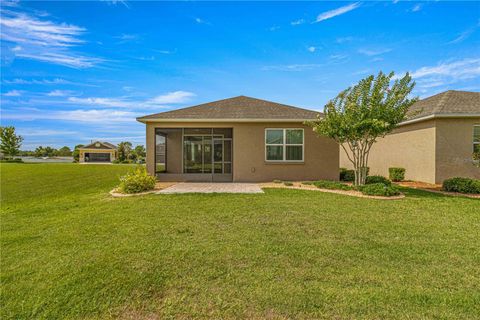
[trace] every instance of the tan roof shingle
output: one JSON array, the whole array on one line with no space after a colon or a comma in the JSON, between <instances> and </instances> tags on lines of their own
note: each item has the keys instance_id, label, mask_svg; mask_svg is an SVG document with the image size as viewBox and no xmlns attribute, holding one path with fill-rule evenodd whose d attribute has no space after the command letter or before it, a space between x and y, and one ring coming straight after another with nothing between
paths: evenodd
<instances>
[{"instance_id":1,"label":"tan roof shingle","mask_svg":"<svg viewBox=\"0 0 480 320\"><path fill-rule=\"evenodd\" d=\"M225 99L180 109L149 115L137 118L138 121L145 122L153 120L171 119L186 120L220 120L224 119L233 120L259 120L263 119L267 120L295 120L302 121L315 119L322 113L314 111L277 103L245 96L238 96L231 98Z\"/></svg>"},{"instance_id":2,"label":"tan roof shingle","mask_svg":"<svg viewBox=\"0 0 480 320\"><path fill-rule=\"evenodd\" d=\"M475 114L480 113L480 92L473 92L449 90L424 99L417 102L411 107L409 113L410 115L409 120L436 114L434 115L441 115L456 114L460 115L465 114Z\"/></svg>"}]
</instances>

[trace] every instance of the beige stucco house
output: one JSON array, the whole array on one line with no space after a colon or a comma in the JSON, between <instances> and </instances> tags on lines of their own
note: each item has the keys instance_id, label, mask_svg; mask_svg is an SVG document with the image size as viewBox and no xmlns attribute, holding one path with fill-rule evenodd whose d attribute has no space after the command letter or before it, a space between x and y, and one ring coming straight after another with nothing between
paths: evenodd
<instances>
[{"instance_id":1,"label":"beige stucco house","mask_svg":"<svg viewBox=\"0 0 480 320\"><path fill-rule=\"evenodd\" d=\"M79 151L79 163L110 163L117 158L117 150L116 146L110 143L106 142L95 141L83 147L78 149Z\"/></svg>"},{"instance_id":2,"label":"beige stucco house","mask_svg":"<svg viewBox=\"0 0 480 320\"><path fill-rule=\"evenodd\" d=\"M406 169L406 179L431 183L441 183L446 179L454 176L480 178L480 168L473 165L472 156L474 150L480 151L480 92L447 91L422 100L412 106L408 120L400 124L398 128L384 138L378 140L371 149L369 160L370 174L388 176L388 167L402 167ZM353 168L342 148L340 154L340 167Z\"/></svg>"},{"instance_id":3,"label":"beige stucco house","mask_svg":"<svg viewBox=\"0 0 480 320\"><path fill-rule=\"evenodd\" d=\"M146 124L146 133L147 169L150 174L154 174L162 181L233 181L240 182L271 181L275 179L292 180L338 179L339 163L339 146L334 141L324 137L318 137L311 128L304 125L305 121L317 119L318 112L249 97L240 96L177 110L169 111L137 118L141 122Z\"/></svg>"}]
</instances>

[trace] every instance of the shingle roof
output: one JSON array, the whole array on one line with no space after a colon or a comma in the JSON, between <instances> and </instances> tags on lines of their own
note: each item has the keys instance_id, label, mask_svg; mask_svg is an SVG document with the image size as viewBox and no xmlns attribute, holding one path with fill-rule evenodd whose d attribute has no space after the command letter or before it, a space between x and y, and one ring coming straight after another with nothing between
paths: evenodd
<instances>
[{"instance_id":1,"label":"shingle roof","mask_svg":"<svg viewBox=\"0 0 480 320\"><path fill-rule=\"evenodd\" d=\"M416 102L411 108L409 112L410 116L409 119L415 119L431 115L466 114L480 114L480 92L473 92L449 90Z\"/></svg>"},{"instance_id":2,"label":"shingle roof","mask_svg":"<svg viewBox=\"0 0 480 320\"><path fill-rule=\"evenodd\" d=\"M116 151L117 147L116 146L112 144L107 142L95 141L83 147L79 148L80 149L87 149L91 148L98 149L115 149ZM102 146L98 147L94 146L98 143L100 143ZM107 147L106 148L102 148L103 145L103 147Z\"/></svg>"},{"instance_id":3,"label":"shingle roof","mask_svg":"<svg viewBox=\"0 0 480 320\"><path fill-rule=\"evenodd\" d=\"M176 110L169 111L145 116L136 119L144 123L150 120L170 120L174 119L185 120L220 120L224 119L229 120L266 120L294 120L303 121L316 119L320 112L300 108L259 99L243 96L235 97L216 101Z\"/></svg>"}]
</instances>

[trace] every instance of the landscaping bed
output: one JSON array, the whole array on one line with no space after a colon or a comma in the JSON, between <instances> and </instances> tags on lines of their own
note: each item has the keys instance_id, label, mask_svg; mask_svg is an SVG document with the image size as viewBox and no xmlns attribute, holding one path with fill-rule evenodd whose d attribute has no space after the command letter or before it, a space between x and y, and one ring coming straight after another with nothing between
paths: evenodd
<instances>
[{"instance_id":1,"label":"landscaping bed","mask_svg":"<svg viewBox=\"0 0 480 320\"><path fill-rule=\"evenodd\" d=\"M465 197L476 199L480 199L480 194L468 194L456 192L450 192L442 190L442 185L440 184L431 184L423 182L409 181L404 181L400 182L396 182L395 185L396 184L403 187L413 188L425 191L441 194L450 196Z\"/></svg>"},{"instance_id":2,"label":"landscaping bed","mask_svg":"<svg viewBox=\"0 0 480 320\"><path fill-rule=\"evenodd\" d=\"M320 185L322 186L315 185L316 181L305 182L300 181L296 181L292 182L290 181L286 183L278 181L276 182L272 182L262 183L259 185L263 188L281 188L294 189L316 191L339 194L344 195L363 198L377 199L390 200L395 200L402 199L406 196L401 193L397 195L391 196L378 196L365 194L360 191L356 190L349 184L337 182L329 181L324 181L327 183ZM333 185L335 184L337 188L340 184L344 186L342 189L334 188ZM331 183L332 187L327 186Z\"/></svg>"}]
</instances>

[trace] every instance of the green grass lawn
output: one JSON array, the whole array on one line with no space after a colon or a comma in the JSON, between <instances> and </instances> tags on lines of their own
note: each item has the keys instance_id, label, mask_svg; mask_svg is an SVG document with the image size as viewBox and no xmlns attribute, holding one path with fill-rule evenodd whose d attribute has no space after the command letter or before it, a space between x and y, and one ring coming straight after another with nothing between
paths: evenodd
<instances>
[{"instance_id":1,"label":"green grass lawn","mask_svg":"<svg viewBox=\"0 0 480 320\"><path fill-rule=\"evenodd\" d=\"M111 165L41 164L1 164L1 319L64 318L124 318L128 319L199 318L236 318L417 319L421 318L450 319L472 319L480 316L480 200L450 197L406 189L407 199L394 201L373 200L311 191L267 189L265 194L212 194L154 195L126 198L110 198L108 193L130 166Z\"/></svg>"}]
</instances>

